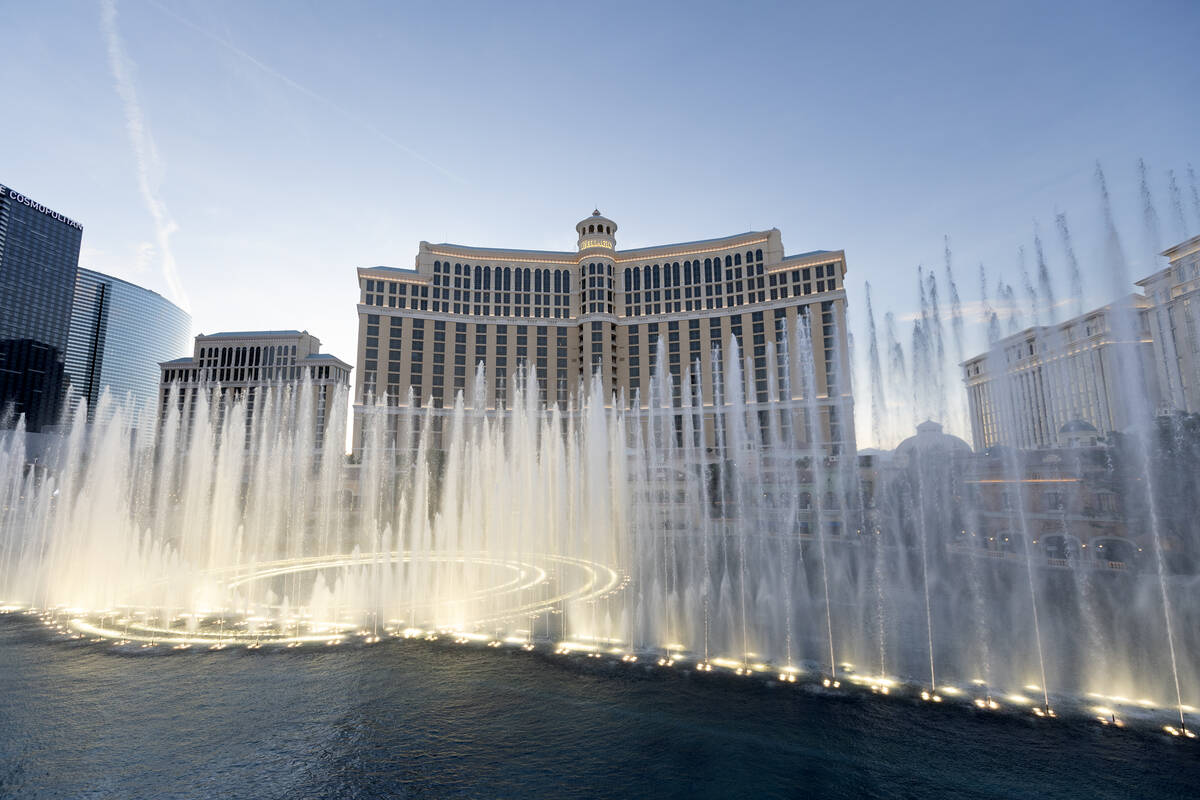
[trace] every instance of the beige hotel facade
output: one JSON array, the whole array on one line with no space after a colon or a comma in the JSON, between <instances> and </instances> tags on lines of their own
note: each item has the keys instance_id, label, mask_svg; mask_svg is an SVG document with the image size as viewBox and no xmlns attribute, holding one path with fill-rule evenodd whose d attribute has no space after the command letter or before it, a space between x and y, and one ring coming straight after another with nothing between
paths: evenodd
<instances>
[{"instance_id":1,"label":"beige hotel facade","mask_svg":"<svg viewBox=\"0 0 1200 800\"><path fill-rule=\"evenodd\" d=\"M853 417L845 330L845 252L820 250L786 257L778 228L711 239L626 250L617 249L617 224L597 211L575 225L579 245L575 251L515 250L420 242L414 269L380 266L359 268L358 380L354 411L354 450L361 448L365 414L386 414L393 435L405 415L433 415L436 429L461 392L470 407L478 364L484 366L486 412L503 409L520 368L536 370L543 401L572 409L578 392L598 373L608 402L623 404L635 413L645 408L659 339L663 339L667 364L677 384L693 382L685 391L701 394L703 407L711 408L722 377L711 356L714 347L725 349L733 336L745 357L745 401L761 414L776 413L789 438L802 447L814 433L805 427L806 409L815 404L821 427L816 437L827 453L853 446ZM792 345L801 324L809 331L815 400L804 397L801 356ZM772 365L770 346L785 337L790 346L776 349Z\"/></svg>"}]
</instances>

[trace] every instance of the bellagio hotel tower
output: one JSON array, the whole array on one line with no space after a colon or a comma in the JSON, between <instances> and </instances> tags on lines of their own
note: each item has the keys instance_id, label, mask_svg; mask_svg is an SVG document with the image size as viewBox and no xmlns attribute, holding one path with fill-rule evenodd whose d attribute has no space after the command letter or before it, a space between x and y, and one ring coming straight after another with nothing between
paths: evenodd
<instances>
[{"instance_id":1,"label":"bellagio hotel tower","mask_svg":"<svg viewBox=\"0 0 1200 800\"><path fill-rule=\"evenodd\" d=\"M421 242L413 269L382 266L358 268L360 290L354 447L361 448L365 414L387 414L391 432L404 415L435 415L435 429L461 392L470 406L478 364L484 364L487 412L503 408L520 370L535 370L545 403L571 408L579 391L598 373L608 402L625 404L634 414L646 407L660 339L675 384L694 380L705 408L721 397L722 363L711 358L715 347L727 352L731 337L737 340L745 370L745 401L761 416L776 412L801 448L810 437L827 453L839 453L854 442L845 317L845 252L818 250L785 257L779 229L626 250L616 248L617 223L596 211L575 226L579 241L576 251L519 250ZM815 408L821 430L795 422ZM769 380L770 370L789 368L789 381ZM811 358L792 346L797 341L811 342ZM808 325L808 337L796 337L799 325ZM788 341L773 354L767 344ZM808 382L816 398L803 397Z\"/></svg>"}]
</instances>

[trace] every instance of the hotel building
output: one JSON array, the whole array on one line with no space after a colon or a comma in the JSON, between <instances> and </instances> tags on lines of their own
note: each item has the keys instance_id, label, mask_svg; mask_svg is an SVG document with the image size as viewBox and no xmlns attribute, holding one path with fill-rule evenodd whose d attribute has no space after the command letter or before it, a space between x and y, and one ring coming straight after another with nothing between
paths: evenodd
<instances>
[{"instance_id":1,"label":"hotel building","mask_svg":"<svg viewBox=\"0 0 1200 800\"><path fill-rule=\"evenodd\" d=\"M190 418L194 413L198 398L203 393L210 405L223 409L230 401L245 400L248 425L252 419L256 404L268 389L309 385L313 393L313 410L320 441L334 403L336 390L349 384L350 365L332 355L320 353L320 341L306 331L285 330L281 331L225 332L196 336L193 356L160 363L159 420L160 426L170 411L170 400L174 397L178 409Z\"/></svg>"},{"instance_id":2,"label":"hotel building","mask_svg":"<svg viewBox=\"0 0 1200 800\"><path fill-rule=\"evenodd\" d=\"M117 403L131 403L130 411L146 408L153 410L159 395L160 363L188 352L191 342L191 318L187 313L157 293L112 276L81 268L76 277L65 363L70 386L69 397L72 405L86 401L90 419L102 392L108 390Z\"/></svg>"},{"instance_id":3,"label":"hotel building","mask_svg":"<svg viewBox=\"0 0 1200 800\"><path fill-rule=\"evenodd\" d=\"M1099 436L1128 428L1153 414L1161 404L1150 330L1150 303L1145 296L1132 294L1119 301L1055 325L1033 327L999 340L990 350L963 363L974 447L979 451L1000 444L1023 449L1063 446L1074 432L1074 424L1082 421L1092 425Z\"/></svg>"},{"instance_id":4,"label":"hotel building","mask_svg":"<svg viewBox=\"0 0 1200 800\"><path fill-rule=\"evenodd\" d=\"M845 325L844 252L820 250L786 257L778 228L712 239L626 250L617 249L617 224L597 211L576 225L576 251L514 250L421 242L413 269L379 266L358 269L360 291L354 447L361 447L364 414L387 413L391 432L404 414L433 414L435 419L452 406L459 391L470 405L477 365L485 367L487 410L503 409L511 383L521 368L536 370L544 402L571 408L581 387L598 373L605 397L634 411L647 407L647 389L656 367L657 341L664 342L666 365L678 386L690 379L689 396L700 395L703 407L712 408L722 377L710 354L735 339L746 361L745 398L766 426L767 413L779 412L781 428L801 446L814 436L804 413L810 401L817 407L820 446L833 454L853 445L853 420ZM802 363L811 355L815 399L803 397ZM811 354L796 352L795 341L811 342ZM770 346L787 339L769 364Z\"/></svg>"},{"instance_id":5,"label":"hotel building","mask_svg":"<svg viewBox=\"0 0 1200 800\"><path fill-rule=\"evenodd\" d=\"M1150 313L1150 326L1154 344L1155 363L1165 402L1170 408L1195 413L1200 412L1200 334L1197 329L1197 318L1200 314L1200 236L1195 236L1164 251L1161 255L1168 259L1168 266L1138 282L1153 307Z\"/></svg>"},{"instance_id":6,"label":"hotel building","mask_svg":"<svg viewBox=\"0 0 1200 800\"><path fill-rule=\"evenodd\" d=\"M39 431L44 426L57 423L65 390L65 359L82 232L80 224L10 188L0 184L0 421L24 414L28 431Z\"/></svg>"}]
</instances>

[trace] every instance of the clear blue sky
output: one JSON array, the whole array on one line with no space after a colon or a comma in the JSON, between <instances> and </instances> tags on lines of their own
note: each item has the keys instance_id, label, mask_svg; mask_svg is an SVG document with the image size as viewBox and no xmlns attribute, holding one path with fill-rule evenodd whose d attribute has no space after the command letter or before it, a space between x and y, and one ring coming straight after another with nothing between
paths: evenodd
<instances>
[{"instance_id":1,"label":"clear blue sky","mask_svg":"<svg viewBox=\"0 0 1200 800\"><path fill-rule=\"evenodd\" d=\"M789 252L844 248L861 365L865 360L862 282L872 282L877 311L914 312L918 263L942 272L943 235L950 235L965 301L977 298L980 261L1018 287L1017 247L1030 247L1035 219L1042 226L1060 300L1068 288L1054 224L1056 210L1071 215L1091 305L1108 301L1111 293L1092 265L1099 263L1094 163L1105 165L1135 275L1153 266L1140 214L1136 160L1148 163L1165 243L1180 239L1164 176L1177 170L1190 234L1200 231L1185 171L1190 161L1200 170L1200 4L1194 0L1098 2L679 4L210 2L1 1L0 181L84 223L83 264L187 300L197 330L304 327L321 338L326 350L353 361L357 265L410 265L420 239L491 246L571 249L574 223L597 206L620 224L619 247L698 239L777 225Z\"/></svg>"}]
</instances>

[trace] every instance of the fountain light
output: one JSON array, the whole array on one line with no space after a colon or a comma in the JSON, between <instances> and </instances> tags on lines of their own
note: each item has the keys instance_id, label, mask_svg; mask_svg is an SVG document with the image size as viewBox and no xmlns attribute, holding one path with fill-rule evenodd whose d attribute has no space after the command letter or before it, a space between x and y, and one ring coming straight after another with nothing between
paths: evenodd
<instances>
[{"instance_id":1,"label":"fountain light","mask_svg":"<svg viewBox=\"0 0 1200 800\"><path fill-rule=\"evenodd\" d=\"M1017 694L1007 695L1006 699L1013 703L1020 705L1028 705L1032 703L1031 699L1023 695Z\"/></svg>"}]
</instances>

